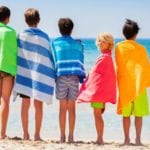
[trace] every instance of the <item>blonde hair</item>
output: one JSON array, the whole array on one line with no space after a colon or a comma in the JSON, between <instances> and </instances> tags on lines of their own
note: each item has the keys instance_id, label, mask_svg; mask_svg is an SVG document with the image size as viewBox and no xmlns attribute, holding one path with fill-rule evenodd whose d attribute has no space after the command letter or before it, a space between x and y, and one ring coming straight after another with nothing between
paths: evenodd
<instances>
[{"instance_id":1,"label":"blonde hair","mask_svg":"<svg viewBox=\"0 0 150 150\"><path fill-rule=\"evenodd\" d=\"M110 45L109 49L110 49L111 51L114 46L114 40L113 36L109 33L100 33L97 38L96 41L96 45L98 46L99 41L103 41L109 43Z\"/></svg>"}]
</instances>

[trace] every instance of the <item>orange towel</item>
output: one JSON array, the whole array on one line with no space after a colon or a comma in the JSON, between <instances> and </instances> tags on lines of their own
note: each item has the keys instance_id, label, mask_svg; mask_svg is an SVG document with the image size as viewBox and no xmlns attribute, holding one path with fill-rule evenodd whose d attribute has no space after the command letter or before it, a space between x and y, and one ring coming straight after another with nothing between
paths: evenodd
<instances>
[{"instance_id":1,"label":"orange towel","mask_svg":"<svg viewBox=\"0 0 150 150\"><path fill-rule=\"evenodd\" d=\"M117 110L118 114L121 114L122 112L122 108L123 108L129 104L129 102L133 101L138 95L144 91L144 89L150 86L150 64L146 50L143 46L139 44L135 41L131 40L126 40L117 44L115 51L116 66L117 72L117 77L119 94L119 98Z\"/></svg>"}]
</instances>

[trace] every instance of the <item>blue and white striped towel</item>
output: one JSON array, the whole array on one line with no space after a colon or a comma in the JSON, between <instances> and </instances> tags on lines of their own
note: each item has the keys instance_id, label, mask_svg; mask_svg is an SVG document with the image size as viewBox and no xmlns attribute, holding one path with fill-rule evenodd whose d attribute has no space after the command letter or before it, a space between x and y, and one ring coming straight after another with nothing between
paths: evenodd
<instances>
[{"instance_id":1,"label":"blue and white striped towel","mask_svg":"<svg viewBox=\"0 0 150 150\"><path fill-rule=\"evenodd\" d=\"M40 101L45 102L49 104L52 102L53 92L54 91L55 77L54 67L52 55L50 47L50 41L47 35L47 34L36 28L30 28L19 34L18 39L18 48L19 46L18 55L18 61L17 74L14 87L14 93L17 93L25 95L31 97L32 99L36 99Z\"/></svg>"}]
</instances>

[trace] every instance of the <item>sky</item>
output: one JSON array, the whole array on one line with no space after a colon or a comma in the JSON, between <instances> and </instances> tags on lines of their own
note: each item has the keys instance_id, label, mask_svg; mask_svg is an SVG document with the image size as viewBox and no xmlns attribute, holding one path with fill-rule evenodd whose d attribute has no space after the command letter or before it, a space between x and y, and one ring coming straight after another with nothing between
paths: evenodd
<instances>
[{"instance_id":1,"label":"sky","mask_svg":"<svg viewBox=\"0 0 150 150\"><path fill-rule=\"evenodd\" d=\"M131 19L137 22L141 28L138 37L141 38L150 38L150 0L0 0L0 5L4 5L10 8L11 12L11 16L9 25L16 29L17 32L19 32L28 27L27 26L24 20L24 13L26 9L31 8L35 8L39 10L41 20L38 27L44 31L49 34L50 37L55 37L60 36L57 23L58 23L59 18L68 17L72 19L74 23L74 27L73 31L72 36L80 38L96 38L99 33L104 32L108 32L112 34L116 38L123 38L122 31L122 27L126 19Z\"/></svg>"}]
</instances>

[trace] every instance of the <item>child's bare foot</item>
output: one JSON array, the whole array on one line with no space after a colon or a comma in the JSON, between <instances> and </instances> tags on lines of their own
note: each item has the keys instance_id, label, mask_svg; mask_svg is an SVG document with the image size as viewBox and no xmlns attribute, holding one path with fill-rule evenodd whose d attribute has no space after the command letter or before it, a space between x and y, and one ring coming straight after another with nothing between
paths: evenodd
<instances>
[{"instance_id":1,"label":"child's bare foot","mask_svg":"<svg viewBox=\"0 0 150 150\"><path fill-rule=\"evenodd\" d=\"M23 140L30 140L30 138L29 134L24 134L23 136Z\"/></svg>"},{"instance_id":2,"label":"child's bare foot","mask_svg":"<svg viewBox=\"0 0 150 150\"><path fill-rule=\"evenodd\" d=\"M130 139L125 139L123 144L121 145L130 145L131 143L130 144Z\"/></svg>"},{"instance_id":3,"label":"child's bare foot","mask_svg":"<svg viewBox=\"0 0 150 150\"><path fill-rule=\"evenodd\" d=\"M104 142L102 137L98 137L96 142L94 143L100 145L104 145Z\"/></svg>"},{"instance_id":4,"label":"child's bare foot","mask_svg":"<svg viewBox=\"0 0 150 150\"><path fill-rule=\"evenodd\" d=\"M138 146L143 146L143 145L140 140L141 139L135 139L135 145Z\"/></svg>"},{"instance_id":5,"label":"child's bare foot","mask_svg":"<svg viewBox=\"0 0 150 150\"><path fill-rule=\"evenodd\" d=\"M41 135L34 135L34 141L43 141L40 136Z\"/></svg>"},{"instance_id":6,"label":"child's bare foot","mask_svg":"<svg viewBox=\"0 0 150 150\"><path fill-rule=\"evenodd\" d=\"M0 140L8 138L7 137L5 134L0 136Z\"/></svg>"},{"instance_id":7,"label":"child's bare foot","mask_svg":"<svg viewBox=\"0 0 150 150\"><path fill-rule=\"evenodd\" d=\"M68 139L68 143L74 143L74 139L72 135L69 135Z\"/></svg>"},{"instance_id":8,"label":"child's bare foot","mask_svg":"<svg viewBox=\"0 0 150 150\"><path fill-rule=\"evenodd\" d=\"M44 140L39 137L37 137L35 138L34 136L34 141L42 141Z\"/></svg>"},{"instance_id":9,"label":"child's bare foot","mask_svg":"<svg viewBox=\"0 0 150 150\"><path fill-rule=\"evenodd\" d=\"M66 137L65 136L61 136L60 141L60 143L65 143L66 141Z\"/></svg>"},{"instance_id":10,"label":"child's bare foot","mask_svg":"<svg viewBox=\"0 0 150 150\"><path fill-rule=\"evenodd\" d=\"M98 141L98 139L95 143L95 144L100 145L104 145L104 141L102 140L103 141Z\"/></svg>"}]
</instances>

